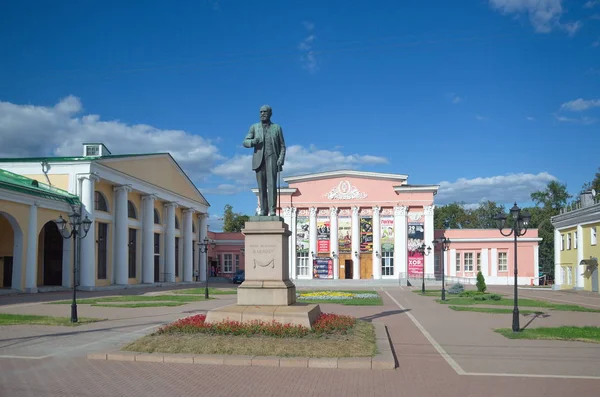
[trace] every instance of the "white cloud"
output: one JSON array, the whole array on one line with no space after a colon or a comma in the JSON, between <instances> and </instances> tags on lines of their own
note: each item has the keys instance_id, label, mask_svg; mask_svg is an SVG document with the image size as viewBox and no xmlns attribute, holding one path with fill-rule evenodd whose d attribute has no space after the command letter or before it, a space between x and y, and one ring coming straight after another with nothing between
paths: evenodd
<instances>
[{"instance_id":1,"label":"white cloud","mask_svg":"<svg viewBox=\"0 0 600 397\"><path fill-rule=\"evenodd\" d=\"M459 96L454 93L449 93L451 94L447 94L448 99L449 99L452 104L457 104L461 103L463 99Z\"/></svg>"},{"instance_id":2,"label":"white cloud","mask_svg":"<svg viewBox=\"0 0 600 397\"><path fill-rule=\"evenodd\" d=\"M487 177L481 177L470 179L460 178L454 182L444 181L439 183L440 187L436 199L436 203L442 205L457 201L466 203L468 205L475 205L482 201L490 200L501 204L515 201L520 202L529 202L531 192L544 189L548 182L557 179L552 175L545 172L537 174L528 174L524 173Z\"/></svg>"},{"instance_id":3,"label":"white cloud","mask_svg":"<svg viewBox=\"0 0 600 397\"><path fill-rule=\"evenodd\" d=\"M575 34L581 27L581 21L561 23L560 19L564 11L562 5L563 0L489 0L490 5L495 9L505 14L512 14L519 18L522 15L527 15L536 32L541 33L548 33L557 28L564 30L571 36Z\"/></svg>"},{"instance_id":4,"label":"white cloud","mask_svg":"<svg viewBox=\"0 0 600 397\"><path fill-rule=\"evenodd\" d=\"M535 118L531 116L528 116L527 115L526 120L531 121L535 121Z\"/></svg>"},{"instance_id":5,"label":"white cloud","mask_svg":"<svg viewBox=\"0 0 600 397\"><path fill-rule=\"evenodd\" d=\"M303 24L308 34L304 39L298 46L301 53L301 59L303 67L311 73L315 73L318 69L318 65L313 47L313 44L316 38L314 32L315 26L313 22L304 21Z\"/></svg>"},{"instance_id":6,"label":"white cloud","mask_svg":"<svg viewBox=\"0 0 600 397\"><path fill-rule=\"evenodd\" d=\"M569 101L562 104L560 110L566 110L574 112L579 112L587 110L596 107L600 107L600 99L583 100L583 98L577 98L579 99Z\"/></svg>"},{"instance_id":7,"label":"white cloud","mask_svg":"<svg viewBox=\"0 0 600 397\"><path fill-rule=\"evenodd\" d=\"M592 43L592 47L596 47L600 46L600 38L596 40Z\"/></svg>"},{"instance_id":8,"label":"white cloud","mask_svg":"<svg viewBox=\"0 0 600 397\"><path fill-rule=\"evenodd\" d=\"M572 118L559 115L555 115L556 120L561 122L574 123L589 125L596 123L598 121L597 119L586 116Z\"/></svg>"},{"instance_id":9,"label":"white cloud","mask_svg":"<svg viewBox=\"0 0 600 397\"><path fill-rule=\"evenodd\" d=\"M476 120L480 121L484 121L488 119L487 118L483 116L477 114L474 116Z\"/></svg>"},{"instance_id":10,"label":"white cloud","mask_svg":"<svg viewBox=\"0 0 600 397\"><path fill-rule=\"evenodd\" d=\"M587 1L584 5L584 8L592 8L600 5L600 0L589 0L591 1Z\"/></svg>"},{"instance_id":11,"label":"white cloud","mask_svg":"<svg viewBox=\"0 0 600 397\"><path fill-rule=\"evenodd\" d=\"M51 107L13 104L9 102L0 102L0 157L67 156L77 156L82 155L82 142L102 142L115 154L169 152L185 170L192 179L203 179L217 161L223 159L218 150L209 140L182 130L168 130L142 124L130 125L117 120L103 121L99 115L89 114L80 115L83 108L81 101L76 96L67 96Z\"/></svg>"}]
</instances>

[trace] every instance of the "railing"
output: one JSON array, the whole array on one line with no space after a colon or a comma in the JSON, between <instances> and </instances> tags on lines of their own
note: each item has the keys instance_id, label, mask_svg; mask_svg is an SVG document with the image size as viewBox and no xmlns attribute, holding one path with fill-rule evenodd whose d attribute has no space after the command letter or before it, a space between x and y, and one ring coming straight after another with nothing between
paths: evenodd
<instances>
[{"instance_id":1,"label":"railing","mask_svg":"<svg viewBox=\"0 0 600 397\"><path fill-rule=\"evenodd\" d=\"M560 209L560 214L562 214L578 210L584 208L588 208L595 205L600 204L600 197L593 199L591 204L586 205L582 205L581 201L570 204L565 207Z\"/></svg>"}]
</instances>

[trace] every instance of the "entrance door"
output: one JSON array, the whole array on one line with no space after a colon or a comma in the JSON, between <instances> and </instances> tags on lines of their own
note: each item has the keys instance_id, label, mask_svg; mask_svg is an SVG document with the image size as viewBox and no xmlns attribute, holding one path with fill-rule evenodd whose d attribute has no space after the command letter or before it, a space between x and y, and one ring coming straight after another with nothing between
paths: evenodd
<instances>
[{"instance_id":1,"label":"entrance door","mask_svg":"<svg viewBox=\"0 0 600 397\"><path fill-rule=\"evenodd\" d=\"M598 266L595 266L591 276L592 286L592 291L594 292L598 292L598 286L599 282L598 278L599 274L598 270Z\"/></svg>"},{"instance_id":2,"label":"entrance door","mask_svg":"<svg viewBox=\"0 0 600 397\"><path fill-rule=\"evenodd\" d=\"M3 258L3 283L2 287L5 288L11 288L12 284L13 261L13 256L6 256L4 257Z\"/></svg>"},{"instance_id":3,"label":"entrance door","mask_svg":"<svg viewBox=\"0 0 600 397\"><path fill-rule=\"evenodd\" d=\"M344 260L345 269L344 275L345 273L345 279L352 279L353 277L353 260L347 260Z\"/></svg>"},{"instance_id":4,"label":"entrance door","mask_svg":"<svg viewBox=\"0 0 600 397\"><path fill-rule=\"evenodd\" d=\"M373 275L373 271L372 255L370 254L363 254L360 258L360 278L363 279L371 279Z\"/></svg>"},{"instance_id":5,"label":"entrance door","mask_svg":"<svg viewBox=\"0 0 600 397\"><path fill-rule=\"evenodd\" d=\"M43 285L50 286L58 286L62 285L62 272L63 240L58 228L54 222L47 222L43 229L44 233L43 258Z\"/></svg>"},{"instance_id":6,"label":"entrance door","mask_svg":"<svg viewBox=\"0 0 600 397\"><path fill-rule=\"evenodd\" d=\"M159 282L160 280L160 267L159 263L160 255L160 234L158 233L154 233L154 282Z\"/></svg>"}]
</instances>

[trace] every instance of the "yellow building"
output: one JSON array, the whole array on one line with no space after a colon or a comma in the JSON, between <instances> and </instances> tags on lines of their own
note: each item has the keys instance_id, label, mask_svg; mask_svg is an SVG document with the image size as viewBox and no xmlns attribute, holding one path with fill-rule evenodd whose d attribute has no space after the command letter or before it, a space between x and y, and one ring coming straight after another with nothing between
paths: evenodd
<instances>
[{"instance_id":1,"label":"yellow building","mask_svg":"<svg viewBox=\"0 0 600 397\"><path fill-rule=\"evenodd\" d=\"M597 234L600 229L600 202L595 192L590 190L582 194L579 204L564 208L559 215L552 217L552 223L555 229L554 235L555 253L555 285L562 289L580 289L588 291L599 292L599 283L598 260L600 253Z\"/></svg>"},{"instance_id":2,"label":"yellow building","mask_svg":"<svg viewBox=\"0 0 600 397\"><path fill-rule=\"evenodd\" d=\"M91 290L112 285L149 284L160 282L191 282L196 269L202 277L205 273L205 257L197 254L196 243L206 237L208 202L175 161L168 153L120 155L112 155L102 143L85 143L82 157L16 158L0 158L0 279L4 288L32 292L47 286L72 286L73 242L69 239L63 239L54 221L61 215L68 221L73 205L83 207L83 216L88 216L93 223L86 237L80 241L80 258L76 281L80 288Z\"/></svg>"}]
</instances>

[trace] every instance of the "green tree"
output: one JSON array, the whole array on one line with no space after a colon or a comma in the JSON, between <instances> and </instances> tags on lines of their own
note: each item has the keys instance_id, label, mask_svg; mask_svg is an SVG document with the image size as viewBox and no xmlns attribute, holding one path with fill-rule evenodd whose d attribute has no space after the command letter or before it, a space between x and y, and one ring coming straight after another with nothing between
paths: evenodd
<instances>
[{"instance_id":1,"label":"green tree","mask_svg":"<svg viewBox=\"0 0 600 397\"><path fill-rule=\"evenodd\" d=\"M568 192L566 184L561 183L557 181L550 181L546 187L546 189L542 191L538 191L531 193L531 198L536 204L536 206L541 206L547 209L556 211L556 213L567 204L568 199L572 197Z\"/></svg>"},{"instance_id":2,"label":"green tree","mask_svg":"<svg viewBox=\"0 0 600 397\"><path fill-rule=\"evenodd\" d=\"M503 205L499 205L492 201L487 200L480 203L478 208L477 208L472 211L473 225L474 228L487 229L493 229L497 227L495 221L495 217L498 213L505 212L505 209Z\"/></svg>"},{"instance_id":3,"label":"green tree","mask_svg":"<svg viewBox=\"0 0 600 397\"><path fill-rule=\"evenodd\" d=\"M463 203L454 202L449 204L435 208L434 213L434 227L437 229L462 229L471 227L472 221L469 211L465 210Z\"/></svg>"},{"instance_id":4,"label":"green tree","mask_svg":"<svg viewBox=\"0 0 600 397\"><path fill-rule=\"evenodd\" d=\"M249 220L249 216L238 213L234 213L232 205L226 204L224 208L223 225L223 232L240 232L244 226L247 221Z\"/></svg>"},{"instance_id":5,"label":"green tree","mask_svg":"<svg viewBox=\"0 0 600 397\"><path fill-rule=\"evenodd\" d=\"M485 284L485 279L481 271L480 270L477 274L477 279L476 286L478 291L484 293L487 289L486 282Z\"/></svg>"}]
</instances>

